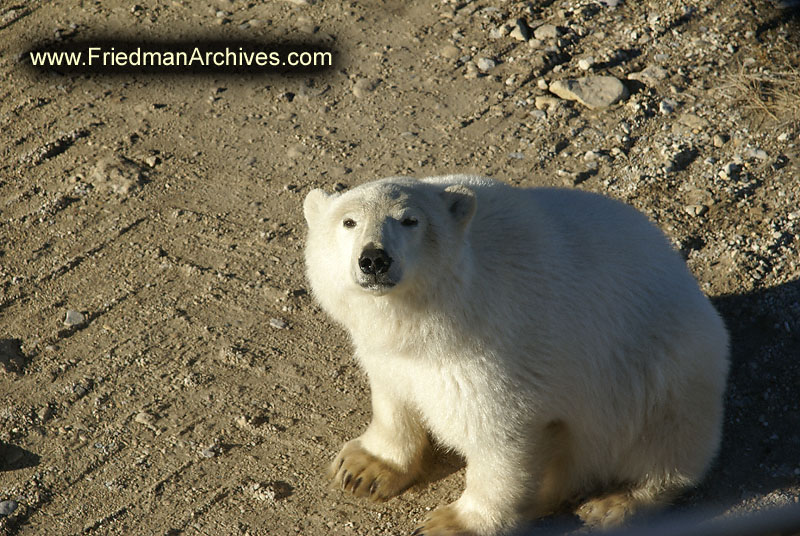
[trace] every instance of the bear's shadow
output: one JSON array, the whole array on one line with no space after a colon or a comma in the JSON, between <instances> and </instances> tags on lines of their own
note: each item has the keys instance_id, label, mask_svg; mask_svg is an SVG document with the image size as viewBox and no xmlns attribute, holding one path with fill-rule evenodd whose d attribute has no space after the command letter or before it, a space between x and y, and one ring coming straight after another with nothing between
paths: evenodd
<instances>
[{"instance_id":1,"label":"bear's shadow","mask_svg":"<svg viewBox=\"0 0 800 536\"><path fill-rule=\"evenodd\" d=\"M698 487L686 494L661 514L652 518L655 523L696 512L708 517L718 515L734 507L753 503L762 508L769 504L791 503L800 482L800 330L800 279L750 293L734 294L711 299L724 318L731 337L731 360L726 399L723 439L718 456L706 477ZM566 515L536 521L517 534L566 534L581 528L577 518ZM647 527L648 519L644 518L638 522Z\"/></svg>"}]
</instances>

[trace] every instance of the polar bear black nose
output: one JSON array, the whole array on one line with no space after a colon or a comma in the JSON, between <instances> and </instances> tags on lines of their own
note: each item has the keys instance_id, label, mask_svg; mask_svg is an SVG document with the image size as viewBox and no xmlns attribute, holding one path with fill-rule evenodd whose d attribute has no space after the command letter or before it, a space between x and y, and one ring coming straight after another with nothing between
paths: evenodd
<instances>
[{"instance_id":1,"label":"polar bear black nose","mask_svg":"<svg viewBox=\"0 0 800 536\"><path fill-rule=\"evenodd\" d=\"M362 253L358 262L360 268L363 273L372 275L375 274L381 274L387 272L392 262L392 260L384 249L372 248L367 248Z\"/></svg>"}]
</instances>

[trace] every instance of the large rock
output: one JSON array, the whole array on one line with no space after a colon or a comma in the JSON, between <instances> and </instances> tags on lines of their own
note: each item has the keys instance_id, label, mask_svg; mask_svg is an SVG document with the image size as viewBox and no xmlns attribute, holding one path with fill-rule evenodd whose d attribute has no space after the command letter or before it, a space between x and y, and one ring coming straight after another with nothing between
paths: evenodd
<instances>
[{"instance_id":1,"label":"large rock","mask_svg":"<svg viewBox=\"0 0 800 536\"><path fill-rule=\"evenodd\" d=\"M577 101L593 110L606 108L622 100L628 96L628 90L620 80L612 76L591 76L573 79L556 80L550 84L549 91L564 99Z\"/></svg>"}]
</instances>

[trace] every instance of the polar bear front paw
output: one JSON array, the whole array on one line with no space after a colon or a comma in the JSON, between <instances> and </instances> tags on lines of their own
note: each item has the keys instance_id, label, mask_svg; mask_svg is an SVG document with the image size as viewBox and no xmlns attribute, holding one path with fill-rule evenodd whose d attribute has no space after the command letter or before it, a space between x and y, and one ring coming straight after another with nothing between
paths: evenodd
<instances>
[{"instance_id":1,"label":"polar bear front paw","mask_svg":"<svg viewBox=\"0 0 800 536\"><path fill-rule=\"evenodd\" d=\"M421 526L416 529L411 536L477 536L476 532L469 530L461 520L456 508L452 505L442 507L438 508L431 513Z\"/></svg>"},{"instance_id":2,"label":"polar bear front paw","mask_svg":"<svg viewBox=\"0 0 800 536\"><path fill-rule=\"evenodd\" d=\"M587 501L576 510L576 513L583 522L590 527L604 529L621 526L635 512L635 502L629 493L621 492L610 493L610 494L592 499Z\"/></svg>"},{"instance_id":3,"label":"polar bear front paw","mask_svg":"<svg viewBox=\"0 0 800 536\"><path fill-rule=\"evenodd\" d=\"M401 493L412 483L416 475L409 472L403 472L386 462L371 454L361 447L360 443L357 439L347 442L329 468L329 475L333 480L333 485L351 493L358 497L366 497L374 501L384 501Z\"/></svg>"}]
</instances>

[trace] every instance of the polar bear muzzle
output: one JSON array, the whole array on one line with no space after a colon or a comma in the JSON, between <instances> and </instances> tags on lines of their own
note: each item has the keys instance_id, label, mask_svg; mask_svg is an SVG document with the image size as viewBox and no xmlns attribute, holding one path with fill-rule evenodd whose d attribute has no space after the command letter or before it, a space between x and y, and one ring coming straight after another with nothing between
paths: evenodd
<instances>
[{"instance_id":1,"label":"polar bear muzzle","mask_svg":"<svg viewBox=\"0 0 800 536\"><path fill-rule=\"evenodd\" d=\"M396 285L398 281L389 272L393 262L392 258L382 247L376 247L375 243L370 242L364 248L358 258L357 264L358 264L357 280L360 286L364 289L382 294Z\"/></svg>"},{"instance_id":2,"label":"polar bear muzzle","mask_svg":"<svg viewBox=\"0 0 800 536\"><path fill-rule=\"evenodd\" d=\"M368 247L363 250L359 258L358 264L361 271L365 274L379 276L386 273L391 265L392 259L383 248Z\"/></svg>"}]
</instances>

